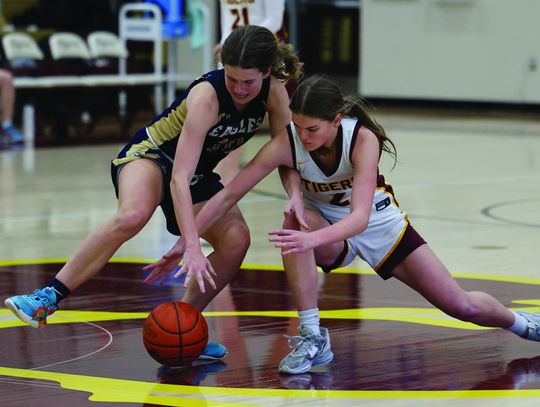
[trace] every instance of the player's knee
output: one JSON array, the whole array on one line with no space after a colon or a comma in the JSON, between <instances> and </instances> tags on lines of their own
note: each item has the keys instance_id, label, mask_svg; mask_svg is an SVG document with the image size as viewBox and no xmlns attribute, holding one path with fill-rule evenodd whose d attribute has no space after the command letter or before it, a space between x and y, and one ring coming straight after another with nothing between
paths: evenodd
<instances>
[{"instance_id":1,"label":"player's knee","mask_svg":"<svg viewBox=\"0 0 540 407\"><path fill-rule=\"evenodd\" d=\"M237 251L243 255L245 255L247 252L251 243L249 229L247 225L243 224L237 226L232 230L233 236L231 237L231 241L236 248Z\"/></svg>"},{"instance_id":2,"label":"player's knee","mask_svg":"<svg viewBox=\"0 0 540 407\"><path fill-rule=\"evenodd\" d=\"M147 215L140 211L132 210L134 211L118 212L114 217L114 227L116 232L129 236L133 236L139 232L146 224L149 219Z\"/></svg>"},{"instance_id":3,"label":"player's knee","mask_svg":"<svg viewBox=\"0 0 540 407\"><path fill-rule=\"evenodd\" d=\"M283 227L285 229L291 229L298 230L300 226L294 213L286 213L284 214Z\"/></svg>"},{"instance_id":4,"label":"player's knee","mask_svg":"<svg viewBox=\"0 0 540 407\"><path fill-rule=\"evenodd\" d=\"M247 252L251 243L248 226L243 222L233 222L233 223L224 228L218 235L219 237L215 240L210 238L209 241L217 252L226 254L228 258L239 256L243 258Z\"/></svg>"},{"instance_id":5,"label":"player's knee","mask_svg":"<svg viewBox=\"0 0 540 407\"><path fill-rule=\"evenodd\" d=\"M448 310L448 314L457 319L468 322L472 322L476 321L479 316L481 312L480 308L470 301L466 301L466 302L454 305Z\"/></svg>"},{"instance_id":6,"label":"player's knee","mask_svg":"<svg viewBox=\"0 0 540 407\"><path fill-rule=\"evenodd\" d=\"M220 240L219 248L214 248L217 250L223 251L229 256L240 256L243 258L247 252L251 243L248 225L241 223L228 227L227 231Z\"/></svg>"}]
</instances>

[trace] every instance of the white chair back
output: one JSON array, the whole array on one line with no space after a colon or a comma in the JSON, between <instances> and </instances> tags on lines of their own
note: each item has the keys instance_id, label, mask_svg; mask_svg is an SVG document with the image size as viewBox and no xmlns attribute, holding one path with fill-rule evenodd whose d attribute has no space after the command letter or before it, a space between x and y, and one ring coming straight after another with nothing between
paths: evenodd
<instances>
[{"instance_id":1,"label":"white chair back","mask_svg":"<svg viewBox=\"0 0 540 407\"><path fill-rule=\"evenodd\" d=\"M9 61L26 59L35 60L43 60L44 55L34 39L29 35L25 33L14 32L6 34L2 37L2 44L6 57Z\"/></svg>"},{"instance_id":2,"label":"white chair back","mask_svg":"<svg viewBox=\"0 0 540 407\"><path fill-rule=\"evenodd\" d=\"M113 33L105 31L96 31L89 34L87 40L91 58L127 58L128 52L119 37Z\"/></svg>"},{"instance_id":3,"label":"white chair back","mask_svg":"<svg viewBox=\"0 0 540 407\"><path fill-rule=\"evenodd\" d=\"M49 44L52 58L55 60L66 58L73 58L90 59L90 54L87 46L84 40L79 35L72 33L60 32L52 34L49 38Z\"/></svg>"}]
</instances>

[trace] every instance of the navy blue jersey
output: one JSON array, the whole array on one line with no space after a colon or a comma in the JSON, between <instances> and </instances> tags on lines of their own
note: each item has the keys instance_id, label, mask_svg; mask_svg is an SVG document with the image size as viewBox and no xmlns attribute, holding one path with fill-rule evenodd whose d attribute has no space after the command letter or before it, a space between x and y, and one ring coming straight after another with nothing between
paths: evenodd
<instances>
[{"instance_id":1,"label":"navy blue jersey","mask_svg":"<svg viewBox=\"0 0 540 407\"><path fill-rule=\"evenodd\" d=\"M149 137L143 140L138 140L130 149L136 155L133 160L144 156L146 151L158 149L174 160L178 139L188 112L187 107L187 96L194 86L204 81L210 83L215 89L219 103L219 118L218 123L209 129L205 138L200 158L195 171L195 176L206 175L212 172L215 167L226 155L246 142L253 136L262 123L266 112L266 101L268 96L270 84L270 76L264 80L260 93L252 100L241 113L237 110L230 95L225 86L225 72L222 68L207 73L196 79L171 106L154 118L146 128L146 132ZM127 150L125 157L115 160L114 164L119 165L130 161L130 152Z\"/></svg>"}]
</instances>

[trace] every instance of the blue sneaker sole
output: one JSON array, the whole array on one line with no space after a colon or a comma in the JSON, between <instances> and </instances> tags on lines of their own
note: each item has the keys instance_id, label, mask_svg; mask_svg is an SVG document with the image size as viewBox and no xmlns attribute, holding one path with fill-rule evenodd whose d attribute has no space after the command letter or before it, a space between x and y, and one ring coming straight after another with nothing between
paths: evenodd
<instances>
[{"instance_id":1,"label":"blue sneaker sole","mask_svg":"<svg viewBox=\"0 0 540 407\"><path fill-rule=\"evenodd\" d=\"M10 309L17 318L26 324L34 328L39 328L44 326L44 323L42 326L38 326L40 325L38 321L33 319L24 313L15 302L12 301L11 298L7 298L4 302L4 303L8 309Z\"/></svg>"}]
</instances>

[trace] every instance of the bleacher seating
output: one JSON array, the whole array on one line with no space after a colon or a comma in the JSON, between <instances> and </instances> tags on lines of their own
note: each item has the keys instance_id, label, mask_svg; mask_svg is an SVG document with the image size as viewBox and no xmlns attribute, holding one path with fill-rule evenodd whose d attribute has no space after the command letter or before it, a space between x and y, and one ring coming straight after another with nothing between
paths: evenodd
<instances>
[{"instance_id":1,"label":"bleacher seating","mask_svg":"<svg viewBox=\"0 0 540 407\"><path fill-rule=\"evenodd\" d=\"M118 61L122 58L128 59L127 58L129 54L125 46L117 35L111 32L103 31L97 31L90 33L87 37L87 42L92 63L92 72L95 74L111 74L119 72ZM133 62L130 66L133 67Z\"/></svg>"},{"instance_id":2,"label":"bleacher seating","mask_svg":"<svg viewBox=\"0 0 540 407\"><path fill-rule=\"evenodd\" d=\"M2 39L3 56L6 58L2 65L16 75L31 76L39 70L41 64L40 63L44 58L44 54L34 39L26 33L14 32L5 34Z\"/></svg>"},{"instance_id":3,"label":"bleacher seating","mask_svg":"<svg viewBox=\"0 0 540 407\"><path fill-rule=\"evenodd\" d=\"M6 58L10 61L19 60L42 60L45 56L33 38L29 34L18 32L6 33L2 38L2 44Z\"/></svg>"},{"instance_id":4,"label":"bleacher seating","mask_svg":"<svg viewBox=\"0 0 540 407\"><path fill-rule=\"evenodd\" d=\"M84 39L77 34L66 32L57 32L49 36L48 41L49 51L51 59L50 64L55 67L49 71L55 76L80 75L92 74L90 62L90 53L87 45Z\"/></svg>"},{"instance_id":5,"label":"bleacher seating","mask_svg":"<svg viewBox=\"0 0 540 407\"><path fill-rule=\"evenodd\" d=\"M84 40L78 34L63 32L58 32L53 34L49 38L49 44L52 58L55 60L66 59L83 59L90 60L90 52Z\"/></svg>"},{"instance_id":6,"label":"bleacher seating","mask_svg":"<svg viewBox=\"0 0 540 407\"><path fill-rule=\"evenodd\" d=\"M103 31L96 31L89 34L87 38L88 47L89 47L90 56L95 59L100 58L128 58L128 52L117 35L111 32Z\"/></svg>"},{"instance_id":7,"label":"bleacher seating","mask_svg":"<svg viewBox=\"0 0 540 407\"><path fill-rule=\"evenodd\" d=\"M176 54L177 39L167 38L167 65L164 64L163 51L164 40L161 10L155 4L129 3L120 7L118 35L109 32L97 31L89 34L86 41L78 34L73 32L63 32L53 33L48 40L43 37L38 44L30 35L19 32L3 35L2 40L5 58L0 58L0 63L9 63L14 73L14 84L17 89L29 89L38 94L40 89L45 92L50 88L71 88L74 93L80 92L79 88L109 88L118 92L118 111L120 116L124 116L127 100L126 91L132 87L151 86L155 89L153 100L155 113L159 113L164 107L163 87L167 84L167 104L173 100L176 82L182 80L188 80L211 68L211 42L207 40L198 44L200 47L204 42L203 59L203 69L194 73L185 72L179 68L178 61L181 57ZM150 69L139 62L128 61L129 54L127 48L127 41L140 41L152 44L153 52ZM207 6L199 2L194 2L191 10L199 10L195 14L205 27L204 37L209 39L210 14ZM21 64L33 69L21 70L13 69L17 63ZM16 57L11 54L16 51L21 55L26 52L23 57ZM138 69L128 69L134 65Z\"/></svg>"}]
</instances>

